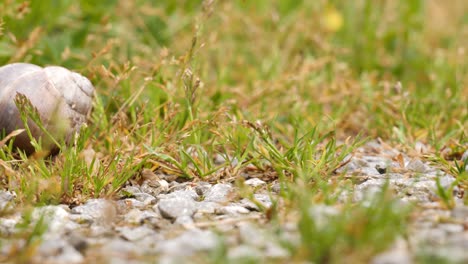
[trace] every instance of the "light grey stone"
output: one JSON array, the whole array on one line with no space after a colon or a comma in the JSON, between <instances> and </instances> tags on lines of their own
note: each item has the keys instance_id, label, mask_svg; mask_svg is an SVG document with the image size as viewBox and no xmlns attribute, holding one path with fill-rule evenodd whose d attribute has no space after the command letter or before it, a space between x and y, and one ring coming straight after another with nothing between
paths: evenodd
<instances>
[{"instance_id":1,"label":"light grey stone","mask_svg":"<svg viewBox=\"0 0 468 264\"><path fill-rule=\"evenodd\" d=\"M437 177L442 188L442 189L447 190L450 188L455 179L451 176L446 174L443 175L441 175L433 177L428 177L428 179L415 183L414 189L415 187L415 189L420 191L422 196L424 195L431 201L437 201L439 200L439 196L437 184L435 178Z\"/></svg>"},{"instance_id":2,"label":"light grey stone","mask_svg":"<svg viewBox=\"0 0 468 264\"><path fill-rule=\"evenodd\" d=\"M13 202L16 197L17 197L15 192L0 190L0 212L2 212L13 208Z\"/></svg>"},{"instance_id":3,"label":"light grey stone","mask_svg":"<svg viewBox=\"0 0 468 264\"><path fill-rule=\"evenodd\" d=\"M268 239L266 236L264 231L262 230L257 226L251 223L247 222L243 222L238 224L239 235L243 243L249 245L256 247L262 247L267 244Z\"/></svg>"},{"instance_id":4,"label":"light grey stone","mask_svg":"<svg viewBox=\"0 0 468 264\"><path fill-rule=\"evenodd\" d=\"M274 183L271 187L271 191L275 193L275 194L279 194L280 193L282 188L281 184L277 182L278 183Z\"/></svg>"},{"instance_id":5,"label":"light grey stone","mask_svg":"<svg viewBox=\"0 0 468 264\"><path fill-rule=\"evenodd\" d=\"M155 204L157 200L155 197L149 194L145 193L135 193L134 195L135 199L139 201L145 205L145 206Z\"/></svg>"},{"instance_id":6,"label":"light grey stone","mask_svg":"<svg viewBox=\"0 0 468 264\"><path fill-rule=\"evenodd\" d=\"M465 162L463 161L468 160L468 150L466 150L462 155L461 159L460 160L461 162ZM468 163L467 164L468 166Z\"/></svg>"},{"instance_id":7,"label":"light grey stone","mask_svg":"<svg viewBox=\"0 0 468 264\"><path fill-rule=\"evenodd\" d=\"M9 215L8 217L1 217L0 220L0 235L7 237L10 235L15 233L16 229L16 225L22 220L22 215L19 213L17 213L13 215Z\"/></svg>"},{"instance_id":8,"label":"light grey stone","mask_svg":"<svg viewBox=\"0 0 468 264\"><path fill-rule=\"evenodd\" d=\"M434 245L441 245L445 243L447 236L445 231L441 229L436 228L432 228L430 229L423 229L419 230L413 234L414 238L421 244Z\"/></svg>"},{"instance_id":9,"label":"light grey stone","mask_svg":"<svg viewBox=\"0 0 468 264\"><path fill-rule=\"evenodd\" d=\"M169 192L182 191L186 191L191 190L192 187L190 186L188 186L188 182L182 183L180 183L176 181L170 181L169 186Z\"/></svg>"},{"instance_id":10,"label":"light grey stone","mask_svg":"<svg viewBox=\"0 0 468 264\"><path fill-rule=\"evenodd\" d=\"M8 239L0 238L0 259L4 260L9 258L5 256L11 256L12 251L13 252L17 252L19 248L24 248L26 245L26 240L24 239L18 239L12 240L14 239ZM8 264L10 263L8 262L4 262Z\"/></svg>"},{"instance_id":11,"label":"light grey stone","mask_svg":"<svg viewBox=\"0 0 468 264\"><path fill-rule=\"evenodd\" d=\"M106 225L108 224L103 225L99 224L92 224L88 226L87 225L86 231L87 235L88 235L91 237L111 237L115 235L115 230L114 230L112 225Z\"/></svg>"},{"instance_id":12,"label":"light grey stone","mask_svg":"<svg viewBox=\"0 0 468 264\"><path fill-rule=\"evenodd\" d=\"M256 187L265 186L266 184L266 182L257 178L253 178L246 180L244 183L244 184L252 187Z\"/></svg>"},{"instance_id":13,"label":"light grey stone","mask_svg":"<svg viewBox=\"0 0 468 264\"><path fill-rule=\"evenodd\" d=\"M465 232L457 233L452 233L447 240L448 243L446 244L453 246L455 246L467 249L468 247L468 232L464 231Z\"/></svg>"},{"instance_id":14,"label":"light grey stone","mask_svg":"<svg viewBox=\"0 0 468 264\"><path fill-rule=\"evenodd\" d=\"M159 216L156 212L148 210L140 211L142 210L136 209L132 209L124 215L125 222L129 223L130 224L142 224L144 221L153 219L157 219Z\"/></svg>"},{"instance_id":15,"label":"light grey stone","mask_svg":"<svg viewBox=\"0 0 468 264\"><path fill-rule=\"evenodd\" d=\"M451 216L456 219L467 221L468 221L468 206L464 205L457 205L451 212Z\"/></svg>"},{"instance_id":16,"label":"light grey stone","mask_svg":"<svg viewBox=\"0 0 468 264\"><path fill-rule=\"evenodd\" d=\"M226 161L226 160L225 156L224 156L220 154L216 154L213 160L214 164L217 165L221 165L225 163Z\"/></svg>"},{"instance_id":17,"label":"light grey stone","mask_svg":"<svg viewBox=\"0 0 468 264\"><path fill-rule=\"evenodd\" d=\"M244 245L240 245L233 247L228 250L228 258L232 261L238 261L240 262L248 260L253 261L257 261L261 259L262 257L262 253L258 248L250 246Z\"/></svg>"},{"instance_id":18,"label":"light grey stone","mask_svg":"<svg viewBox=\"0 0 468 264\"><path fill-rule=\"evenodd\" d=\"M265 209L267 209L271 207L272 206L272 202L270 196L267 194L254 194L254 196L255 202L252 201L246 198L243 198L239 203L247 209L253 211L260 211L256 203L260 203L261 206Z\"/></svg>"},{"instance_id":19,"label":"light grey stone","mask_svg":"<svg viewBox=\"0 0 468 264\"><path fill-rule=\"evenodd\" d=\"M58 239L49 239L43 240L38 249L38 254L34 256L35 263L83 263L84 259L83 255L72 246L65 241L60 238Z\"/></svg>"},{"instance_id":20,"label":"light grey stone","mask_svg":"<svg viewBox=\"0 0 468 264\"><path fill-rule=\"evenodd\" d=\"M246 198L244 198L238 203L247 209L251 211L258 211L260 210L256 204L250 200Z\"/></svg>"},{"instance_id":21,"label":"light grey stone","mask_svg":"<svg viewBox=\"0 0 468 264\"><path fill-rule=\"evenodd\" d=\"M184 215L191 216L196 212L197 206L196 202L191 199L183 198L168 198L158 201L160 202L156 205L160 212L163 217L170 219L175 219L179 217Z\"/></svg>"},{"instance_id":22,"label":"light grey stone","mask_svg":"<svg viewBox=\"0 0 468 264\"><path fill-rule=\"evenodd\" d=\"M199 182L195 188L195 190L199 197L200 196L204 196L207 192L212 186L212 185L206 182Z\"/></svg>"},{"instance_id":23,"label":"light grey stone","mask_svg":"<svg viewBox=\"0 0 468 264\"><path fill-rule=\"evenodd\" d=\"M272 241L268 241L266 244L264 253L266 257L276 259L282 259L289 258L291 255L289 251L282 247Z\"/></svg>"},{"instance_id":24,"label":"light grey stone","mask_svg":"<svg viewBox=\"0 0 468 264\"><path fill-rule=\"evenodd\" d=\"M342 173L344 172L351 173L360 170L362 167L367 165L367 162L364 161L359 159L355 159L351 158L351 161L350 161L345 165L337 170L338 173Z\"/></svg>"},{"instance_id":25,"label":"light grey stone","mask_svg":"<svg viewBox=\"0 0 468 264\"><path fill-rule=\"evenodd\" d=\"M140 188L141 192L150 194L154 196L154 197L158 197L160 195L168 193L170 189L169 183L165 180L160 179L162 180L152 181L148 181L148 180L143 182Z\"/></svg>"},{"instance_id":26,"label":"light grey stone","mask_svg":"<svg viewBox=\"0 0 468 264\"><path fill-rule=\"evenodd\" d=\"M412 159L406 166L407 169L413 171L413 172L422 173L426 172L428 169L424 163L419 159Z\"/></svg>"},{"instance_id":27,"label":"light grey stone","mask_svg":"<svg viewBox=\"0 0 468 264\"><path fill-rule=\"evenodd\" d=\"M250 211L244 207L239 205L226 205L228 206L224 206L217 209L215 211L216 214L221 215L236 216L244 214L248 214Z\"/></svg>"},{"instance_id":28,"label":"light grey stone","mask_svg":"<svg viewBox=\"0 0 468 264\"><path fill-rule=\"evenodd\" d=\"M234 157L235 158L230 157L226 155L224 155L216 154L214 160L215 165L222 165L226 163L233 167L237 166L238 162L238 159Z\"/></svg>"},{"instance_id":29,"label":"light grey stone","mask_svg":"<svg viewBox=\"0 0 468 264\"><path fill-rule=\"evenodd\" d=\"M206 230L195 229L191 229L172 239L167 240L163 241L157 245L156 250L163 254L179 256L189 256L195 253L195 252L212 250L218 246L218 238L212 231Z\"/></svg>"},{"instance_id":30,"label":"light grey stone","mask_svg":"<svg viewBox=\"0 0 468 264\"><path fill-rule=\"evenodd\" d=\"M315 224L319 229L324 227L325 225L329 223L329 218L338 216L340 212L336 207L325 205L315 205L310 207L308 212L311 218L314 219Z\"/></svg>"},{"instance_id":31,"label":"light grey stone","mask_svg":"<svg viewBox=\"0 0 468 264\"><path fill-rule=\"evenodd\" d=\"M162 255L158 260L158 264L175 264L190 263L191 259L190 260L190 256L186 256L168 255Z\"/></svg>"},{"instance_id":32,"label":"light grey stone","mask_svg":"<svg viewBox=\"0 0 468 264\"><path fill-rule=\"evenodd\" d=\"M216 184L206 192L204 201L211 202L229 202L229 194L233 191L233 187L231 185L227 184Z\"/></svg>"},{"instance_id":33,"label":"light grey stone","mask_svg":"<svg viewBox=\"0 0 468 264\"><path fill-rule=\"evenodd\" d=\"M75 207L71 210L72 214L78 215L77 218L86 221L91 221L92 223L106 225L110 224L114 221L117 214L116 206L113 202L103 199L90 199L83 205Z\"/></svg>"},{"instance_id":34,"label":"light grey stone","mask_svg":"<svg viewBox=\"0 0 468 264\"><path fill-rule=\"evenodd\" d=\"M121 193L125 195L129 194L131 195L135 195L136 193L140 193L142 192L139 187L135 186L127 186L123 188L122 187Z\"/></svg>"},{"instance_id":35,"label":"light grey stone","mask_svg":"<svg viewBox=\"0 0 468 264\"><path fill-rule=\"evenodd\" d=\"M155 231L145 226L140 226L135 228L127 227L123 227L117 228L117 231L119 231L121 236L125 239L129 241L135 241L140 240L147 236L155 235Z\"/></svg>"},{"instance_id":36,"label":"light grey stone","mask_svg":"<svg viewBox=\"0 0 468 264\"><path fill-rule=\"evenodd\" d=\"M272 206L272 202L270 196L271 195L265 194L256 193L255 195L254 193L254 198L265 208L270 208Z\"/></svg>"},{"instance_id":37,"label":"light grey stone","mask_svg":"<svg viewBox=\"0 0 468 264\"><path fill-rule=\"evenodd\" d=\"M56 206L48 205L50 206L38 207L34 209L32 215L33 225L39 221L42 217L43 224L47 225L47 233L53 235L59 236L69 230L74 230L80 226L76 223L71 221L70 214L67 209L64 208L64 206Z\"/></svg>"},{"instance_id":38,"label":"light grey stone","mask_svg":"<svg viewBox=\"0 0 468 264\"><path fill-rule=\"evenodd\" d=\"M130 241L127 241L121 238L115 238L108 241L106 241L101 248L101 252L112 260L111 263L114 263L114 259L124 259L126 260L131 257L145 254L147 252L147 248L139 246L138 244Z\"/></svg>"},{"instance_id":39,"label":"light grey stone","mask_svg":"<svg viewBox=\"0 0 468 264\"><path fill-rule=\"evenodd\" d=\"M426 259L441 259L444 261L440 263L468 263L468 255L466 252L466 248L462 247L452 246L444 246L432 247L428 247L416 248L418 255L422 255L426 256Z\"/></svg>"},{"instance_id":40,"label":"light grey stone","mask_svg":"<svg viewBox=\"0 0 468 264\"><path fill-rule=\"evenodd\" d=\"M183 226L185 225L189 225L194 223L193 219L191 215L183 215L178 217L177 217L174 222L174 224L178 224Z\"/></svg>"},{"instance_id":41,"label":"light grey stone","mask_svg":"<svg viewBox=\"0 0 468 264\"><path fill-rule=\"evenodd\" d=\"M421 154L425 154L428 153L429 149L429 147L425 144L419 141L418 141L414 143L416 144L415 145L414 148L417 152Z\"/></svg>"},{"instance_id":42,"label":"light grey stone","mask_svg":"<svg viewBox=\"0 0 468 264\"><path fill-rule=\"evenodd\" d=\"M195 190L191 189L187 189L189 190L176 190L168 194L164 194L158 195L158 197L157 198L161 200L164 199L170 199L174 198L190 200L198 200L199 197Z\"/></svg>"},{"instance_id":43,"label":"light grey stone","mask_svg":"<svg viewBox=\"0 0 468 264\"><path fill-rule=\"evenodd\" d=\"M374 264L411 264L413 263L411 254L408 249L408 247L406 241L401 238L398 238L391 249L379 254L372 259L371 263Z\"/></svg>"},{"instance_id":44,"label":"light grey stone","mask_svg":"<svg viewBox=\"0 0 468 264\"><path fill-rule=\"evenodd\" d=\"M355 202L359 202L364 200L371 199L377 194L378 194L382 191L382 187L383 187L386 181L385 179L369 179L369 180L362 183L356 186L353 199Z\"/></svg>"},{"instance_id":45,"label":"light grey stone","mask_svg":"<svg viewBox=\"0 0 468 264\"><path fill-rule=\"evenodd\" d=\"M449 233L453 233L457 234L458 233L462 233L464 230L464 228L462 224L444 223L442 223L437 226L437 228L438 228L445 231L445 232Z\"/></svg>"},{"instance_id":46,"label":"light grey stone","mask_svg":"<svg viewBox=\"0 0 468 264\"><path fill-rule=\"evenodd\" d=\"M214 202L209 202L204 201L197 203L197 211L198 213L209 214L214 214L216 209L220 208L222 206L218 203Z\"/></svg>"},{"instance_id":47,"label":"light grey stone","mask_svg":"<svg viewBox=\"0 0 468 264\"><path fill-rule=\"evenodd\" d=\"M127 211L134 208L143 209L147 207L149 205L134 198L125 198L127 199L117 201L116 205L119 211Z\"/></svg>"},{"instance_id":48,"label":"light grey stone","mask_svg":"<svg viewBox=\"0 0 468 264\"><path fill-rule=\"evenodd\" d=\"M66 237L66 240L70 246L71 245L76 250L81 253L86 252L84 251L88 248L89 244L86 239L86 238L79 234L75 234L73 233Z\"/></svg>"}]
</instances>

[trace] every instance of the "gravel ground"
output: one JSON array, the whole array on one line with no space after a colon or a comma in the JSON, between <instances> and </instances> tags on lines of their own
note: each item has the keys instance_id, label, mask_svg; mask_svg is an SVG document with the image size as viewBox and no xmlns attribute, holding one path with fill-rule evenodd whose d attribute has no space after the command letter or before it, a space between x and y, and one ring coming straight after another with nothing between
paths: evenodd
<instances>
[{"instance_id":1,"label":"gravel ground","mask_svg":"<svg viewBox=\"0 0 468 264\"><path fill-rule=\"evenodd\" d=\"M198 258L202 252L211 253L227 249L227 257L234 262L245 257L265 262L276 260L286 262L291 253L274 239L274 234L259 206L269 208L278 197L280 186L276 180L267 181L246 175L245 183L256 190L254 196L257 203L239 197L234 183L229 181L216 183L170 181L168 176L149 173L147 179L140 185L126 186L122 191L122 197L117 200L91 199L84 204L71 208L65 205L47 206L34 209L31 216L33 223L43 217L48 226L33 259L34 263L83 263L91 261L95 263L146 263L153 262L166 263L203 262ZM439 177L443 187L448 189L454 178L416 158L411 158L383 144L371 142L355 151L349 163L341 169L348 175L361 179L356 184L353 199L359 201L380 190L387 180L400 198L402 203L414 203L420 211L412 220L409 235L405 238L399 238L391 248L375 257L372 262L377 264L392 263L413 263L415 256L423 254L436 258L441 257L455 263L468 263L468 206L463 205L462 198L456 198L456 207L451 210L443 210L436 193L435 177ZM23 219L21 213L13 213L0 218L0 233L6 238L18 232L17 224ZM24 238L10 239L1 240L0 255L4 256L28 242ZM15 207L15 194L8 191L0 191L0 212ZM293 243L300 242L294 221L283 224L284 238ZM314 205L310 210L318 220L324 215L338 213L337 208L324 205ZM0 257L0 262L9 261ZM461 190L455 190L461 197Z\"/></svg>"}]
</instances>

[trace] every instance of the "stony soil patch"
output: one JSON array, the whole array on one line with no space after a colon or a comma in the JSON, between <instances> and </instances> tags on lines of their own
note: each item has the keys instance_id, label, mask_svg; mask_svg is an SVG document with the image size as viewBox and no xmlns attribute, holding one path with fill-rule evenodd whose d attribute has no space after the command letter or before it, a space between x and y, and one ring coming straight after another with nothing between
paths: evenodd
<instances>
[{"instance_id":1,"label":"stony soil patch","mask_svg":"<svg viewBox=\"0 0 468 264\"><path fill-rule=\"evenodd\" d=\"M80 263L102 261L108 263L148 263L156 259L161 263L202 262L201 254L226 250L228 258L233 261L247 258L262 261L286 261L290 256L290 252L282 246L259 206L269 209L274 201L282 202L278 194L281 187L276 180L268 182L256 177L246 177L245 184L255 190L254 201L239 196L237 186L232 182L211 183L199 181L181 183L165 180L164 174L137 185L129 185L122 190L122 196L118 200L91 199L84 204L71 208L65 205L36 207L31 214L33 224L42 218L48 226L33 258L36 263ZM420 159L411 158L395 150L374 141L356 150L349 162L339 170L346 172L347 177L357 179L353 196L354 201L360 201L380 191L387 180L403 204L415 204L418 212L414 214L408 237L398 239L393 247L375 257L372 263L412 263L417 255L425 254L436 257L443 257L453 262L468 263L468 206L462 204L462 198L457 198L455 209L447 210L442 207L436 191L435 178L439 177L441 185L448 189L454 178ZM29 242L23 238L13 236L21 229L16 225L24 219L21 213L15 211L15 193L0 190L0 211L14 211L0 218L0 232L2 236L0 255L5 256ZM324 205L314 205L309 209L320 224L327 225L326 216L339 213L338 208ZM299 237L296 221L283 223L281 239L299 244ZM455 192L462 192L455 187Z\"/></svg>"}]
</instances>

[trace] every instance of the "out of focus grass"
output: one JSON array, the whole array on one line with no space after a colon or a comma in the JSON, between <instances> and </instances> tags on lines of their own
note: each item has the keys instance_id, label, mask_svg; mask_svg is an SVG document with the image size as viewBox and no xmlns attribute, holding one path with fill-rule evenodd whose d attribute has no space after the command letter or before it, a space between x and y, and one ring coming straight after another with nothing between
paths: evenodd
<instances>
[{"instance_id":1,"label":"out of focus grass","mask_svg":"<svg viewBox=\"0 0 468 264\"><path fill-rule=\"evenodd\" d=\"M22 61L42 65L61 65L81 73L90 79L97 89L94 111L88 126L84 128L74 147L67 147L52 161L39 156L19 157L6 146L1 151L1 187L16 191L21 204L80 203L91 197L112 197L127 180L138 177L142 168L191 178L215 181L223 178L220 167L212 161L216 153L228 158L223 168L229 168L231 175L239 175L248 164L255 164L260 171L272 173L293 191L282 194L291 199L291 210L301 210L303 201L335 203L336 188L350 184L346 182L330 185L328 180L347 154L365 138L380 138L398 147L411 150L418 141L427 144L431 154L452 158L466 150L468 119L468 55L468 4L462 0L340 1L261 0L253 1L148 1L140 0L70 1L32 1L4 0L0 7L0 64ZM356 261L365 260L381 248L368 249L365 254L355 255L362 247L351 238L338 246L343 257L351 254ZM297 256L321 262L334 250L304 253L301 246L295 251ZM303 210L301 233L330 237L330 233L315 230ZM383 227L399 221L385 221L384 217L373 219ZM372 248L374 236L366 234L365 244ZM383 215L398 219L397 215L383 207ZM303 237L304 248L312 244L311 238ZM366 208L361 208L356 214L367 215ZM346 224L336 220L337 231ZM383 235L385 243L391 243L389 236ZM229 165L233 159L240 161L235 165ZM407 214L401 213L401 222Z\"/></svg>"}]
</instances>

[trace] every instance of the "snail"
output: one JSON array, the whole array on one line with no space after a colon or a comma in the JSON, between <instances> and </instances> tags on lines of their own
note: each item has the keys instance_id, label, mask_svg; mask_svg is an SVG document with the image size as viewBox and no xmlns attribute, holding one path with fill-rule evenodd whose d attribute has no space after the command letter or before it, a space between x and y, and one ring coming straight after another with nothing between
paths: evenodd
<instances>
[{"instance_id":1,"label":"snail","mask_svg":"<svg viewBox=\"0 0 468 264\"><path fill-rule=\"evenodd\" d=\"M25 63L14 63L0 67L0 143L2 139L2 135L6 136L18 129L25 128L15 100L20 94L24 95L38 112L43 126L49 134L70 144L72 137L86 121L91 111L94 92L94 87L88 79L79 74L58 66L41 67L36 65ZM26 131L24 131L13 138L13 146L30 154L34 153L34 148ZM28 127L33 137L38 141L44 134L44 130L29 118ZM58 147L50 142L43 148L50 151Z\"/></svg>"}]
</instances>

